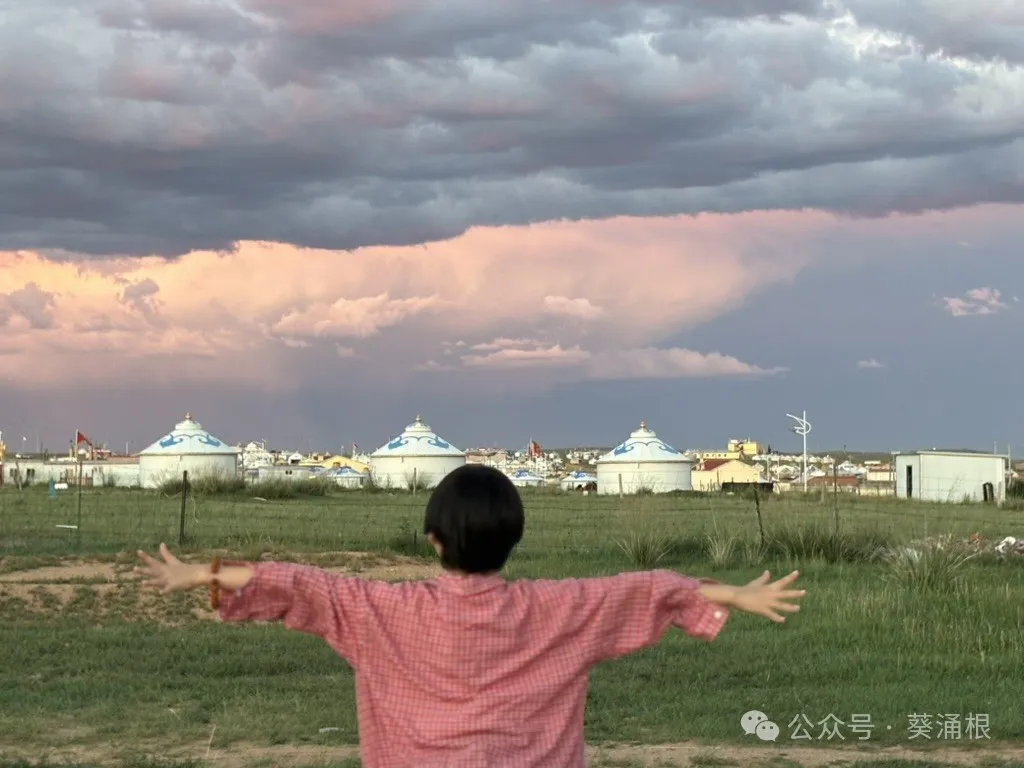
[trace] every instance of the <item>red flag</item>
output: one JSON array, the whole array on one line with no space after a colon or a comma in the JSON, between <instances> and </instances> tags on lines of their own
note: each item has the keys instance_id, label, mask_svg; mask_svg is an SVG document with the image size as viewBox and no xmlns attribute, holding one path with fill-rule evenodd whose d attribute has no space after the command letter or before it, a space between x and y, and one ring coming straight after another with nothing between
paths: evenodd
<instances>
[{"instance_id":1,"label":"red flag","mask_svg":"<svg viewBox=\"0 0 1024 768\"><path fill-rule=\"evenodd\" d=\"M75 445L77 446L83 443L93 446L91 442L84 434L79 431L76 431L75 441Z\"/></svg>"}]
</instances>

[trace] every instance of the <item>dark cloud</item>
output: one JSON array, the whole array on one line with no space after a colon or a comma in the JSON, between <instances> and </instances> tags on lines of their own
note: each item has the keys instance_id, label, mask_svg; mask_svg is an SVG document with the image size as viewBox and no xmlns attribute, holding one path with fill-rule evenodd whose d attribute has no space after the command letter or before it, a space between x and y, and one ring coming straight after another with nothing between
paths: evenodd
<instances>
[{"instance_id":1,"label":"dark cloud","mask_svg":"<svg viewBox=\"0 0 1024 768\"><path fill-rule=\"evenodd\" d=\"M455 236L473 225L515 224L548 219L812 207L865 216L1024 199L1024 70L986 60L1020 61L1019 15L995 2L949 2L940 10L919 2L775 0L615 0L408 2L301 0L248 0L244 3L113 0L94 12L55 3L14 5L0 34L0 247L85 254L179 254L195 248L221 249L240 239L282 240L326 249L410 243Z\"/></svg>"},{"instance_id":2,"label":"dark cloud","mask_svg":"<svg viewBox=\"0 0 1024 768\"><path fill-rule=\"evenodd\" d=\"M151 277L139 281L127 284L122 293L121 298L122 303L133 307L146 317L150 317L155 313L156 309L154 302L154 298L161 288Z\"/></svg>"},{"instance_id":3,"label":"dark cloud","mask_svg":"<svg viewBox=\"0 0 1024 768\"><path fill-rule=\"evenodd\" d=\"M47 329L53 327L53 319L51 315L53 304L54 295L41 289L35 282L27 284L22 288L0 295L0 327L4 326L17 316L24 318L32 329Z\"/></svg>"}]
</instances>

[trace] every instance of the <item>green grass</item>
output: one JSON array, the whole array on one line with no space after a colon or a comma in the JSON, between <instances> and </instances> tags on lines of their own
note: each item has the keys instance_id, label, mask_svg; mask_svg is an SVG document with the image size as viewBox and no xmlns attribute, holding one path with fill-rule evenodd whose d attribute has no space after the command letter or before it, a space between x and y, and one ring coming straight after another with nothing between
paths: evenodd
<instances>
[{"instance_id":1,"label":"green grass","mask_svg":"<svg viewBox=\"0 0 1024 768\"><path fill-rule=\"evenodd\" d=\"M800 714L813 720L869 713L877 727L868 744L936 747L936 741L908 740L909 714L984 713L991 719L991 744L1024 742L1024 704L1018 689L1024 651L1024 563L970 554L964 547L925 547L916 559L891 554L904 542L948 532L961 538L978 531L990 538L1018 532L1012 511L971 505L924 505L876 499L840 498L838 531L833 526L833 500L790 498L761 501L767 537L761 542L752 503L724 497L694 496L619 498L525 492L528 531L507 572L512 578L602 575L642 567L666 567L734 582L799 567L809 593L803 612L780 628L746 616L734 616L716 643L705 645L673 631L655 648L595 669L591 679L586 720L588 742L752 744L739 728L739 717L751 708L766 712L783 729L778 745L827 744L791 741L788 723ZM185 604L167 603L176 627L163 626L151 619L131 622L132 594L99 599L82 583L63 610L32 610L24 601L0 596L0 744L55 747L65 744L188 744L214 737L218 749L235 744L354 744L357 736L351 671L321 641L275 628L191 621ZM188 551L226 548L242 558L269 554L317 560L312 553L365 551L429 558L420 530L425 494L347 493L272 502L222 494L192 495L187 507ZM158 493L100 490L83 493L82 542L51 527L77 515L74 493L51 500L45 492L0 490L0 572L55 564L61 556L105 557L177 539L181 500ZM102 602L121 599L119 610L100 612Z\"/></svg>"},{"instance_id":2,"label":"green grass","mask_svg":"<svg viewBox=\"0 0 1024 768\"><path fill-rule=\"evenodd\" d=\"M427 493L336 491L328 494L321 483L297 484L292 498L276 483L207 494L194 487L185 499L185 549L249 549L390 551L396 538L420 530ZM531 559L552 556L603 561L618 557L622 543L641 527L669 540L676 551L709 534L753 541L759 536L753 502L738 497L692 494L623 498L522 489L528 510L527 532L519 556ZM182 512L180 489L171 493L116 489L85 489L80 498L74 489L60 492L51 500L45 488L30 487L22 491L0 487L0 554L26 555L111 554L161 542L178 543ZM908 539L940 533L1002 535L1013 532L1014 511L982 505L941 505L841 494L837 502L841 532L859 538L861 547L896 537ZM796 494L761 500L765 528L785 550L808 554L806 546L827 544L820 531L831 531L835 512L831 495L802 497ZM82 523L79 531L55 527ZM816 553L828 559L833 553Z\"/></svg>"}]
</instances>

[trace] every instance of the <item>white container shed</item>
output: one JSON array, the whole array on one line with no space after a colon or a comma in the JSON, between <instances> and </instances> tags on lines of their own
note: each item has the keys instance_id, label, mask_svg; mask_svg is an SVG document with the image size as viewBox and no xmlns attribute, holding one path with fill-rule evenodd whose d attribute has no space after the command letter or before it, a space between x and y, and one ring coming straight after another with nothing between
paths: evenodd
<instances>
[{"instance_id":1,"label":"white container shed","mask_svg":"<svg viewBox=\"0 0 1024 768\"><path fill-rule=\"evenodd\" d=\"M639 429L631 433L628 439L596 461L598 494L633 494L644 491L658 493L692 490L692 472L693 462L681 452L658 438L653 430L648 429L645 422L641 422Z\"/></svg>"},{"instance_id":2,"label":"white container shed","mask_svg":"<svg viewBox=\"0 0 1024 768\"><path fill-rule=\"evenodd\" d=\"M990 453L933 450L895 455L896 497L926 501L958 503L965 501L979 502L988 501L999 503L1005 502L1008 460L1006 456Z\"/></svg>"},{"instance_id":3,"label":"white container shed","mask_svg":"<svg viewBox=\"0 0 1024 768\"><path fill-rule=\"evenodd\" d=\"M190 414L186 414L185 419L175 425L174 430L139 453L139 469L140 483L143 488L157 488L167 481L181 478L184 471L188 471L190 481L205 477L217 477L232 479L239 477L239 469L241 449L227 444L203 429L199 423L193 420Z\"/></svg>"},{"instance_id":4,"label":"white container shed","mask_svg":"<svg viewBox=\"0 0 1024 768\"><path fill-rule=\"evenodd\" d=\"M441 438L417 415L416 419L397 437L389 441L370 456L371 474L374 484L380 487L397 489L432 488L448 473L466 464L465 453Z\"/></svg>"}]
</instances>

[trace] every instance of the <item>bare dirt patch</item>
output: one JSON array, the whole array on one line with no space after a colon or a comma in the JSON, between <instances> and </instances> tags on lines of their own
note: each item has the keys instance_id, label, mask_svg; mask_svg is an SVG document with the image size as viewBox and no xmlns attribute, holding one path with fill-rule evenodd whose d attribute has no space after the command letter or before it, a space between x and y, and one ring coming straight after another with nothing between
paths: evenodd
<instances>
[{"instance_id":1,"label":"bare dirt patch","mask_svg":"<svg viewBox=\"0 0 1024 768\"><path fill-rule=\"evenodd\" d=\"M58 565L12 571L0 575L0 615L55 615L72 611L87 619L115 618L152 621L173 626L196 620L215 620L217 615L208 607L206 594L204 590L167 597L144 590L132 571L133 562L104 562L74 561ZM435 577L442 572L439 565L408 557L385 557L368 553L343 552L320 554L311 559L330 573L368 579L388 581L415 580ZM304 560L281 555L280 560Z\"/></svg>"},{"instance_id":2,"label":"bare dirt patch","mask_svg":"<svg viewBox=\"0 0 1024 768\"><path fill-rule=\"evenodd\" d=\"M592 745L587 748L587 763L595 768L627 765L648 768L684 768L713 765L742 767L761 766L782 760L806 768L822 768L845 765L853 761L924 761L951 766L974 766L996 761L1018 761L1024 759L1024 747L993 747L985 749L952 748L920 750L901 748L857 748L748 746L713 746L690 743L659 745ZM11 760L46 760L50 762L86 762L99 765L120 763L129 754L133 756L156 756L163 760L186 761L203 761L221 768L249 768L254 765L271 763L277 768L303 768L341 761L357 756L357 748L353 746L287 745L265 746L238 742L227 747L215 746L215 730L210 740L172 747L165 745L145 744L117 747L106 745L83 747L67 746L44 754L0 746L0 758Z\"/></svg>"},{"instance_id":3,"label":"bare dirt patch","mask_svg":"<svg viewBox=\"0 0 1024 768\"><path fill-rule=\"evenodd\" d=\"M87 562L66 563L60 566L44 567L6 573L0 576L0 583L19 583L23 582L40 583L61 583L79 581L117 581L126 569L122 569L120 573L117 566L111 563Z\"/></svg>"}]
</instances>

